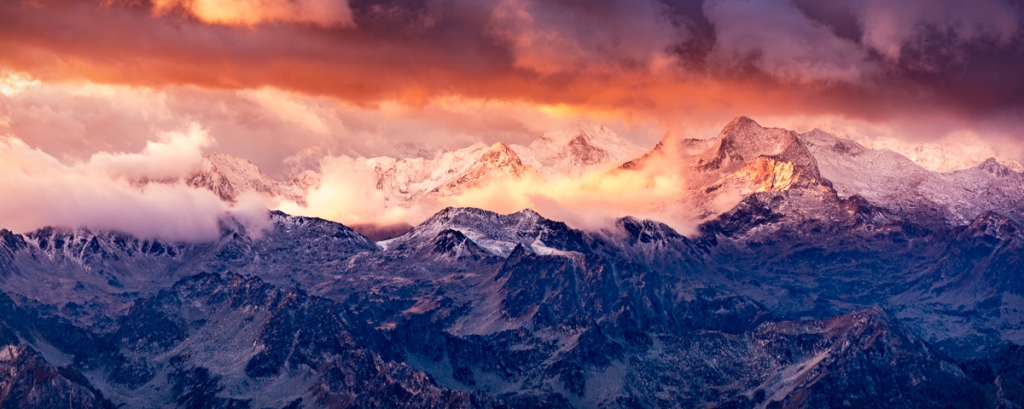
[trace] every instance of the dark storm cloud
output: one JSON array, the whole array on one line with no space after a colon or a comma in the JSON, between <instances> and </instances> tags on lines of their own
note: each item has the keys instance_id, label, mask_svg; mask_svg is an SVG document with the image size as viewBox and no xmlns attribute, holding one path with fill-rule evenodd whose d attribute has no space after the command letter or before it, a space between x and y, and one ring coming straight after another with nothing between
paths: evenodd
<instances>
[{"instance_id":1,"label":"dark storm cloud","mask_svg":"<svg viewBox=\"0 0 1024 409\"><path fill-rule=\"evenodd\" d=\"M253 16L241 15L238 6L216 11L210 4L235 4L210 0L25 0L0 3L0 64L47 81L80 78L101 82L148 85L185 84L230 89L269 86L309 94L326 95L367 106L390 100L416 105L444 95L516 101L532 104L561 104L634 118L677 118L721 122L734 115L786 115L829 114L876 121L913 121L934 116L958 125L998 117L1001 124L1024 110L1024 37L1021 26L1024 6L1011 0L856 0L844 2L813 0L598 1L464 0L305 0L294 7L260 11ZM317 7L343 11L333 23L308 14ZM248 4L278 4L236 0Z\"/></svg>"}]
</instances>

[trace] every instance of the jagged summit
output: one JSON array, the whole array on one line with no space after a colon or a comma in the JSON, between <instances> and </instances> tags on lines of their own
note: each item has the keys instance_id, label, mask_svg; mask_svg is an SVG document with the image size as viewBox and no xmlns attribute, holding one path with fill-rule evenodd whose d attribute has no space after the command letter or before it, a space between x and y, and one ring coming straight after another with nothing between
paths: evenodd
<instances>
[{"instance_id":1,"label":"jagged summit","mask_svg":"<svg viewBox=\"0 0 1024 409\"><path fill-rule=\"evenodd\" d=\"M794 132L779 128L765 128L748 117L738 117L725 126L718 136L708 139L695 139L667 137L645 156L624 166L630 169L642 169L650 162L656 162L653 166L665 166L661 161L666 161L679 167L683 172L704 174L706 183L733 173L761 157L781 161L791 162L803 173L816 178L818 173L814 159L803 145Z\"/></svg>"},{"instance_id":2,"label":"jagged summit","mask_svg":"<svg viewBox=\"0 0 1024 409\"><path fill-rule=\"evenodd\" d=\"M489 147L478 160L478 163L488 163L497 166L522 166L522 162L516 153L507 145L503 141L498 141Z\"/></svg>"},{"instance_id":3,"label":"jagged summit","mask_svg":"<svg viewBox=\"0 0 1024 409\"><path fill-rule=\"evenodd\" d=\"M191 186L209 189L225 201L232 202L243 192L248 191L273 195L277 194L277 183L271 180L257 167L247 160L220 153L213 153L204 158L201 171L186 182Z\"/></svg>"},{"instance_id":4,"label":"jagged summit","mask_svg":"<svg viewBox=\"0 0 1024 409\"><path fill-rule=\"evenodd\" d=\"M218 195L225 202L234 203L242 193L257 193L272 197L284 198L302 204L306 203L304 196L307 188L318 183L315 176L306 171L290 182L281 182L273 180L265 174L257 167L247 160L222 153L216 152L205 157L200 171L186 180L188 186L207 189Z\"/></svg>"},{"instance_id":5,"label":"jagged summit","mask_svg":"<svg viewBox=\"0 0 1024 409\"><path fill-rule=\"evenodd\" d=\"M562 130L545 133L526 146L499 142L489 145L479 142L461 150L401 159L382 157L358 160L357 166L368 166L375 179L371 188L378 190L384 207L411 207L425 203L433 203L477 189L487 189L500 180L537 180L578 176L584 172L639 172L645 180L669 177L681 188L676 197L652 203L647 211L689 215L698 224L725 212L749 195L795 189L833 189L840 198L858 197L918 224L938 229L967 224L983 211L997 210L1019 223L1024 221L1024 207L1016 204L1024 200L1024 174L992 158L973 167L945 173L932 172L894 151L878 149L816 129L804 134L778 128L765 127L745 115L730 121L714 139L687 139L669 135L646 154L605 127L581 122ZM233 203L242 192L253 192L303 203L306 189L319 183L320 175L307 171L288 182L274 182L248 161L216 152L207 157L200 172L187 180L190 185L209 189L226 201ZM372 235L379 238L389 238L404 229L391 229L394 233ZM618 169L606 169L621 164Z\"/></svg>"},{"instance_id":6,"label":"jagged summit","mask_svg":"<svg viewBox=\"0 0 1024 409\"><path fill-rule=\"evenodd\" d=\"M505 143L499 141L491 146L468 168L456 176L430 191L429 193L444 196L454 195L469 189L479 187L490 181L505 177L516 178L522 178L528 173L534 172L534 169L523 164L518 155Z\"/></svg>"},{"instance_id":7,"label":"jagged summit","mask_svg":"<svg viewBox=\"0 0 1024 409\"><path fill-rule=\"evenodd\" d=\"M588 123L577 123L567 129L546 133L526 146L512 145L512 149L518 153L525 163L537 169L546 177L557 175L578 175L588 170L607 165L617 165L642 155L643 151L637 146L619 136L606 127Z\"/></svg>"},{"instance_id":8,"label":"jagged summit","mask_svg":"<svg viewBox=\"0 0 1024 409\"><path fill-rule=\"evenodd\" d=\"M733 155L739 156L739 160L752 159L758 156L774 156L782 154L790 144L796 142L796 135L791 131L779 128L765 128L750 118L744 117L738 117L724 127L718 138L722 140L722 149Z\"/></svg>"},{"instance_id":9,"label":"jagged summit","mask_svg":"<svg viewBox=\"0 0 1024 409\"><path fill-rule=\"evenodd\" d=\"M642 158L624 164L620 169L627 172L638 172L648 177L673 176L684 187L672 202L652 204L652 208L675 208L699 221L707 220L727 211L747 196L761 192L785 191L791 189L825 189L815 158L793 131L777 128L765 128L748 117L738 117L725 126L716 137L708 139L679 138L670 134Z\"/></svg>"},{"instance_id":10,"label":"jagged summit","mask_svg":"<svg viewBox=\"0 0 1024 409\"><path fill-rule=\"evenodd\" d=\"M24 402L24 396L61 397L69 391L110 399L110 406L197 407L321 407L336 403L397 408L614 407L625 401L646 407L780 407L792 402L821 407L982 407L983 399L1013 391L994 378L1015 375L1016 362L990 355L991 348L1022 340L1020 259L1024 242L1012 221L995 213L982 213L973 225L952 231L931 231L898 221L867 223L864 219L886 214L858 196L840 200L821 189L793 188L750 194L740 209L723 217L718 229L689 240L661 223L624 216L606 231L579 231L527 209L510 214L449 206L401 237L376 244L335 222L272 212L270 228L260 238L229 236L215 242L162 249L147 244L95 249L76 236L59 247L86 257L51 256L29 239L0 230L0 381L23 386L0 391L9 402ZM839 212L824 213L826 203ZM972 360L949 357L960 352Z\"/></svg>"},{"instance_id":11,"label":"jagged summit","mask_svg":"<svg viewBox=\"0 0 1024 409\"><path fill-rule=\"evenodd\" d=\"M569 228L565 223L548 220L533 210L527 209L505 215L474 208L449 207L442 210L408 232L396 238L378 243L387 250L414 243L422 243L446 230L458 231L493 255L507 257L517 245L522 245L535 252L543 252L553 249L561 251L574 251L586 248L581 231Z\"/></svg>"},{"instance_id":12,"label":"jagged summit","mask_svg":"<svg viewBox=\"0 0 1024 409\"><path fill-rule=\"evenodd\" d=\"M586 171L606 166L615 166L643 153L639 147L623 139L607 128L590 124L577 124L565 130L546 133L527 146L508 144L500 141L490 145L478 142L466 148L438 154L432 157L416 157L399 159L387 157L363 159L363 163L371 168L376 178L375 187L381 192L386 206L410 206L422 199L435 199L458 194L470 189L483 186L497 178L521 178L531 175L547 178L563 176L577 176Z\"/></svg>"}]
</instances>

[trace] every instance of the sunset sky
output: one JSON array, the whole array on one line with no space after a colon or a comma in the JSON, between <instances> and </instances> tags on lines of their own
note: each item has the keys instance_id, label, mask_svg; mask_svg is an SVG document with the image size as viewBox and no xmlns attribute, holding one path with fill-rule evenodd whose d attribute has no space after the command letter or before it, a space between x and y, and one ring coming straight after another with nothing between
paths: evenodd
<instances>
[{"instance_id":1,"label":"sunset sky","mask_svg":"<svg viewBox=\"0 0 1024 409\"><path fill-rule=\"evenodd\" d=\"M81 220L82 208L97 209L131 204L182 209L153 190L140 194L121 192L117 176L170 177L195 166L202 154L218 151L248 159L277 179L317 165L324 156L402 155L405 141L429 148L457 149L477 141L526 143L542 133L580 120L604 124L646 149L668 134L702 138L715 135L728 120L744 114L763 124L806 131L816 127L859 138L885 138L909 144L948 141L985 146L1013 160L1024 161L1024 3L1011 0L709 0L703 1L581 0L10 0L0 2L0 148L0 187L23 197L0 199L1 222L30 217L24 227ZM77 195L67 188L93 183L99 173L112 186L85 189L76 203L39 210L39 203ZM209 225L198 210L224 206L193 197L184 208L196 210L195 223ZM100 227L120 228L130 222L99 223ZM94 220L110 220L99 211ZM153 217L140 209L140 220Z\"/></svg>"}]
</instances>

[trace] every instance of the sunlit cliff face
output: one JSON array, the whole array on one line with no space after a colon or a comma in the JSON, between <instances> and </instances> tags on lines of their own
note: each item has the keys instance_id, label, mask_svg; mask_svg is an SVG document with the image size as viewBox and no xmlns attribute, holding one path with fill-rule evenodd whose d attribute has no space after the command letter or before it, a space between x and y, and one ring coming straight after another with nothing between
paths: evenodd
<instances>
[{"instance_id":1,"label":"sunlit cliff face","mask_svg":"<svg viewBox=\"0 0 1024 409\"><path fill-rule=\"evenodd\" d=\"M794 171L794 164L790 162L780 161L768 158L758 158L757 160L741 169L736 175L748 178L753 187L754 192L782 191L787 190L797 182L801 176L799 172Z\"/></svg>"},{"instance_id":2,"label":"sunlit cliff face","mask_svg":"<svg viewBox=\"0 0 1024 409\"><path fill-rule=\"evenodd\" d=\"M1024 128L1024 29L1024 6L1008 0L858 1L841 3L761 0L544 2L528 0L449 1L327 0L15 0L0 3L0 133L3 137L5 186L17 193L0 199L7 216L0 225L26 230L52 224L130 229L136 224L116 221L119 207L139 207L138 220L158 219L164 222L144 233L186 237L189 230L206 231L236 204L220 204L182 184L139 187L139 177L169 181L188 177L206 153L221 152L250 160L274 179L287 180L305 170L322 175L302 205L271 200L258 205L350 223L416 223L443 206L458 205L513 212L526 206L585 227L625 214L661 218L684 230L729 207L749 192L785 190L808 179L799 166L782 159L756 159L726 173L700 176L677 166L685 151L657 157L662 165L624 171L615 164L568 177L541 177L527 171L407 208L388 206L364 183L369 177L359 158L429 155L481 143L527 144L542 134L581 122L602 124L646 150L663 140L713 139L732 118L747 114L764 124L805 132L818 127L873 147L893 149L936 171L973 165L993 155L1009 165L1024 158L1020 130ZM714 196L692 193L716 184L728 187ZM66 197L64 208L44 204Z\"/></svg>"}]
</instances>

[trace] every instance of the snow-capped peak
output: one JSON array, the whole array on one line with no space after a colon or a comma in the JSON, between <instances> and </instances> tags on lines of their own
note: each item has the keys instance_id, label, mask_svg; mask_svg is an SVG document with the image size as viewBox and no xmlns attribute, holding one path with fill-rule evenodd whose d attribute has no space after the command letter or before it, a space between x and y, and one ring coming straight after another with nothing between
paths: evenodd
<instances>
[{"instance_id":1,"label":"snow-capped peak","mask_svg":"<svg viewBox=\"0 0 1024 409\"><path fill-rule=\"evenodd\" d=\"M1015 171L993 159L989 159L971 168L944 173L927 170L902 154L886 149L872 149L852 140L838 137L818 130L803 134L799 137L816 158L822 177L830 180L840 197L860 196L872 203L906 217L923 225L940 227L967 223L986 210L998 209L1014 219L1021 220L1024 214L1018 203L1024 202L1024 174Z\"/></svg>"},{"instance_id":2,"label":"snow-capped peak","mask_svg":"<svg viewBox=\"0 0 1024 409\"><path fill-rule=\"evenodd\" d=\"M618 165L642 155L644 151L634 144L620 137L614 132L606 127L588 123L577 123L565 129L546 133L526 146L512 144L511 148L517 153L524 163L539 170L543 176L563 175L576 176L587 170L607 165Z\"/></svg>"},{"instance_id":3,"label":"snow-capped peak","mask_svg":"<svg viewBox=\"0 0 1024 409\"><path fill-rule=\"evenodd\" d=\"M475 163L461 173L435 188L429 193L447 196L459 193L466 189L480 186L488 180L504 177L511 177L518 178L522 177L527 173L533 171L533 168L524 165L516 153L509 148L505 143L499 141L491 146L477 159Z\"/></svg>"},{"instance_id":4,"label":"snow-capped peak","mask_svg":"<svg viewBox=\"0 0 1024 409\"><path fill-rule=\"evenodd\" d=\"M466 148L437 154L433 157L415 157L399 159L387 157L363 158L363 162L372 168L376 178L376 189L381 190L386 206L408 206L425 196L445 196L457 194L469 188L479 186L489 180L504 177L520 178L531 172L546 178L557 176L576 176L584 171L606 165L613 166L638 156L644 152L639 147L623 139L607 128L591 124L580 123L563 130L546 133L527 146L507 144L501 141L488 145L478 142Z\"/></svg>"},{"instance_id":5,"label":"snow-capped peak","mask_svg":"<svg viewBox=\"0 0 1024 409\"><path fill-rule=\"evenodd\" d=\"M730 155L739 157L746 160L751 160L758 156L770 156L782 154L787 147L796 141L796 135L791 131L779 128L766 128L749 118L742 116L733 120L724 128L719 137L723 140L722 146Z\"/></svg>"},{"instance_id":6,"label":"snow-capped peak","mask_svg":"<svg viewBox=\"0 0 1024 409\"><path fill-rule=\"evenodd\" d=\"M265 174L256 166L249 161L226 154L217 152L205 157L200 171L186 180L188 185L195 187L208 189L227 202L235 202L241 193L252 192L262 194L272 197L278 197L294 201L303 204L305 188L317 184L316 178L308 174L302 174L291 183L278 182L272 179Z\"/></svg>"},{"instance_id":7,"label":"snow-capped peak","mask_svg":"<svg viewBox=\"0 0 1024 409\"><path fill-rule=\"evenodd\" d=\"M1016 160L1001 156L1001 152L981 141L970 141L950 140L916 143L910 143L894 138L867 138L851 136L851 138L866 147L874 149L887 149L900 154L906 157L926 169L939 172L947 172L966 169L976 166L989 158L993 158L998 162L1015 171L1024 171L1024 167Z\"/></svg>"},{"instance_id":8,"label":"snow-capped peak","mask_svg":"<svg viewBox=\"0 0 1024 409\"><path fill-rule=\"evenodd\" d=\"M499 141L488 148L486 152L479 158L478 163L491 165L497 167L520 167L523 165L518 155L507 145L503 142Z\"/></svg>"}]
</instances>

